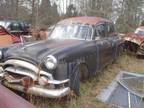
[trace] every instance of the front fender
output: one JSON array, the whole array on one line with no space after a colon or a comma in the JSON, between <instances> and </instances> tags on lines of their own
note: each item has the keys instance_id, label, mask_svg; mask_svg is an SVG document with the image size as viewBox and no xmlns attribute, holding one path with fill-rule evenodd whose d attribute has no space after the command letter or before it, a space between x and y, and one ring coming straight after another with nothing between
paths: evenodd
<instances>
[{"instance_id":1,"label":"front fender","mask_svg":"<svg viewBox=\"0 0 144 108\"><path fill-rule=\"evenodd\" d=\"M70 78L71 75L74 74L75 71L78 65L85 63L86 63L85 59L83 58L79 58L81 59L77 59L71 62L66 62L60 63L56 69L56 70L53 74L55 79L58 80L63 80L69 78Z\"/></svg>"}]
</instances>

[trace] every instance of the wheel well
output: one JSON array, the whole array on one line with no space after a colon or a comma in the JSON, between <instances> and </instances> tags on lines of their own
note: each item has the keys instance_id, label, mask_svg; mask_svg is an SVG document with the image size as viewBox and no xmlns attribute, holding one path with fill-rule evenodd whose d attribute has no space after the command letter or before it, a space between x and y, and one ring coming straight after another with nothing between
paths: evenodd
<instances>
[{"instance_id":1,"label":"wheel well","mask_svg":"<svg viewBox=\"0 0 144 108\"><path fill-rule=\"evenodd\" d=\"M137 52L137 50L139 47L139 45L133 42L127 41L125 41L125 49L129 50L133 52Z\"/></svg>"},{"instance_id":2,"label":"wheel well","mask_svg":"<svg viewBox=\"0 0 144 108\"><path fill-rule=\"evenodd\" d=\"M80 74L79 72L80 78L80 80L84 80L88 78L90 74L88 70L88 65L87 67L86 63L82 63L78 65L78 67L80 71L79 70Z\"/></svg>"}]
</instances>

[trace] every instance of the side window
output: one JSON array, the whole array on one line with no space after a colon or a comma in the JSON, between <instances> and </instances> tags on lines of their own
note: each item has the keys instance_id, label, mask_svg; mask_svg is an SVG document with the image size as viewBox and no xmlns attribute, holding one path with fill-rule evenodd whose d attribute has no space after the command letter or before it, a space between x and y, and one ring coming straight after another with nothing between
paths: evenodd
<instances>
[{"instance_id":1,"label":"side window","mask_svg":"<svg viewBox=\"0 0 144 108\"><path fill-rule=\"evenodd\" d=\"M95 40L98 36L100 38L105 37L105 25L103 24L102 24L95 26L95 27L94 31L95 29L94 34L94 38Z\"/></svg>"},{"instance_id":2,"label":"side window","mask_svg":"<svg viewBox=\"0 0 144 108\"><path fill-rule=\"evenodd\" d=\"M106 30L107 36L111 36L115 31L114 25L111 23L107 23L106 26Z\"/></svg>"},{"instance_id":3,"label":"side window","mask_svg":"<svg viewBox=\"0 0 144 108\"><path fill-rule=\"evenodd\" d=\"M10 28L11 31L21 31L22 29L21 24L19 23L11 23Z\"/></svg>"}]
</instances>

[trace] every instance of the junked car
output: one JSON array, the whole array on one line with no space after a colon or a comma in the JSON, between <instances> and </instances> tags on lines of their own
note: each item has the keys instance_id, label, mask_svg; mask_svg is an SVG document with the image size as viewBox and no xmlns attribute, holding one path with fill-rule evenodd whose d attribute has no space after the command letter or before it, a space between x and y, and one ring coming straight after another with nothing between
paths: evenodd
<instances>
[{"instance_id":1,"label":"junked car","mask_svg":"<svg viewBox=\"0 0 144 108\"><path fill-rule=\"evenodd\" d=\"M28 38L32 38L29 36L29 29L31 25L29 25L31 24L25 21L15 20L0 20L0 25L2 26L12 34L16 36L20 39L22 40L20 41L24 41L30 39Z\"/></svg>"},{"instance_id":2,"label":"junked car","mask_svg":"<svg viewBox=\"0 0 144 108\"><path fill-rule=\"evenodd\" d=\"M11 45L11 44L20 42L20 39L16 36L7 31L4 27L0 26L0 47Z\"/></svg>"},{"instance_id":3,"label":"junked car","mask_svg":"<svg viewBox=\"0 0 144 108\"><path fill-rule=\"evenodd\" d=\"M14 34L19 33L20 34L27 35L28 31L28 30L30 27L31 26L30 23L26 22L27 21L13 20L0 20L0 25L2 26L9 31Z\"/></svg>"},{"instance_id":4,"label":"junked car","mask_svg":"<svg viewBox=\"0 0 144 108\"><path fill-rule=\"evenodd\" d=\"M80 80L85 79L91 76L95 76L97 72L104 68L108 64L118 57L120 50L122 41L117 34L114 27L114 24L110 21L106 19L98 17L74 17L59 21L49 35L47 40L40 41L32 43L25 43L14 46L10 48L3 52L1 49L0 53L1 63L3 70L1 74L2 84L10 88L27 93L52 98L57 98L62 97L68 95L72 90L76 95L80 95Z\"/></svg>"},{"instance_id":5,"label":"junked car","mask_svg":"<svg viewBox=\"0 0 144 108\"><path fill-rule=\"evenodd\" d=\"M124 36L125 43L126 48L125 46L125 48L130 51L136 53L138 55L144 55L144 26L140 26L142 27L138 27L135 31L134 33L127 33L125 37Z\"/></svg>"}]
</instances>

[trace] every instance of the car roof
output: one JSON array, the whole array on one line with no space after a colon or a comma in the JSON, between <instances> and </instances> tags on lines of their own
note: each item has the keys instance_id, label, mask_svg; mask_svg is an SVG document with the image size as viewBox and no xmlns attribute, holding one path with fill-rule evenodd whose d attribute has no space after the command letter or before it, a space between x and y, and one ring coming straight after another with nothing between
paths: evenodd
<instances>
[{"instance_id":1,"label":"car roof","mask_svg":"<svg viewBox=\"0 0 144 108\"><path fill-rule=\"evenodd\" d=\"M91 25L95 25L102 22L111 22L111 21L104 18L98 17L84 16L80 17L74 17L62 20L63 21L58 22L58 24L65 24L76 23L87 24Z\"/></svg>"}]
</instances>

